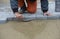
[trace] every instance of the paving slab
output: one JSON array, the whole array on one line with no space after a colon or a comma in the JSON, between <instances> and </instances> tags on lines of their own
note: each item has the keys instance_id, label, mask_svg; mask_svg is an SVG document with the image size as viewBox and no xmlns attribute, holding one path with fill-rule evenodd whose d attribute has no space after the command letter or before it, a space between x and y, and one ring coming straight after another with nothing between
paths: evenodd
<instances>
[{"instance_id":1,"label":"paving slab","mask_svg":"<svg viewBox=\"0 0 60 39\"><path fill-rule=\"evenodd\" d=\"M7 22L7 18L1 18L0 20L0 24L6 23Z\"/></svg>"},{"instance_id":2,"label":"paving slab","mask_svg":"<svg viewBox=\"0 0 60 39\"><path fill-rule=\"evenodd\" d=\"M56 12L60 12L60 0L55 0L55 4L56 8L55 10Z\"/></svg>"},{"instance_id":3,"label":"paving slab","mask_svg":"<svg viewBox=\"0 0 60 39\"><path fill-rule=\"evenodd\" d=\"M6 17L4 13L6 12L1 13L3 12L0 12L0 24L8 22L7 21L7 15Z\"/></svg>"}]
</instances>

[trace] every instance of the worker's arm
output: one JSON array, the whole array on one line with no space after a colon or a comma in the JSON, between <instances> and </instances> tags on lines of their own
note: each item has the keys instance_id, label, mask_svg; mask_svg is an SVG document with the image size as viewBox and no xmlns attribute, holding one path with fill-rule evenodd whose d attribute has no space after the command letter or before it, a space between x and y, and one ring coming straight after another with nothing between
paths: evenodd
<instances>
[{"instance_id":1,"label":"worker's arm","mask_svg":"<svg viewBox=\"0 0 60 39\"><path fill-rule=\"evenodd\" d=\"M10 0L11 7L14 13L17 12L18 12L18 0Z\"/></svg>"}]
</instances>

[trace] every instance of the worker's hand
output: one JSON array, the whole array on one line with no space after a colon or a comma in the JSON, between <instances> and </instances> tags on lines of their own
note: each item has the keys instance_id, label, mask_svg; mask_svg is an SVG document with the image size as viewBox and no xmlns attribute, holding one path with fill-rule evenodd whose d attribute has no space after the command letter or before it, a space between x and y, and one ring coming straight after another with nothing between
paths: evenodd
<instances>
[{"instance_id":1,"label":"worker's hand","mask_svg":"<svg viewBox=\"0 0 60 39\"><path fill-rule=\"evenodd\" d=\"M20 12L15 12L16 19L17 18L22 19L23 18L22 14L18 13Z\"/></svg>"},{"instance_id":2,"label":"worker's hand","mask_svg":"<svg viewBox=\"0 0 60 39\"><path fill-rule=\"evenodd\" d=\"M52 16L51 13L47 12L43 12L45 13L42 15L47 16Z\"/></svg>"}]
</instances>

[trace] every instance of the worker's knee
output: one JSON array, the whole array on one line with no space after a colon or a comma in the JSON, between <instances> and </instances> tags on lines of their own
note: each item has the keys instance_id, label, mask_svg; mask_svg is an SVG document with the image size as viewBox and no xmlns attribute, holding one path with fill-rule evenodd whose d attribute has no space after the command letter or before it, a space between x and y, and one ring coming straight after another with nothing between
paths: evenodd
<instances>
[{"instance_id":1,"label":"worker's knee","mask_svg":"<svg viewBox=\"0 0 60 39\"><path fill-rule=\"evenodd\" d=\"M36 12L37 6L37 1L31 3L30 1L26 2L28 3L27 6L28 4L27 8L28 9L26 10L32 14L34 14Z\"/></svg>"},{"instance_id":2,"label":"worker's knee","mask_svg":"<svg viewBox=\"0 0 60 39\"><path fill-rule=\"evenodd\" d=\"M33 9L27 9L28 12L32 14L36 13L36 9L35 8Z\"/></svg>"},{"instance_id":3,"label":"worker's knee","mask_svg":"<svg viewBox=\"0 0 60 39\"><path fill-rule=\"evenodd\" d=\"M24 6L24 0L18 0L18 6L20 7Z\"/></svg>"}]
</instances>

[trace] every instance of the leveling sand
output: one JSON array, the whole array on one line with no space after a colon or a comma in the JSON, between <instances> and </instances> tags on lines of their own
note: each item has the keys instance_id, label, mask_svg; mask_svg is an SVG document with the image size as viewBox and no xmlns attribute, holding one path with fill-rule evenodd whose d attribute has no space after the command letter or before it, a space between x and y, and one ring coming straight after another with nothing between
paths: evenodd
<instances>
[{"instance_id":1,"label":"leveling sand","mask_svg":"<svg viewBox=\"0 0 60 39\"><path fill-rule=\"evenodd\" d=\"M4 24L0 24L0 39L60 39L60 20L37 20L35 21L25 22L11 21L7 23Z\"/></svg>"}]
</instances>

